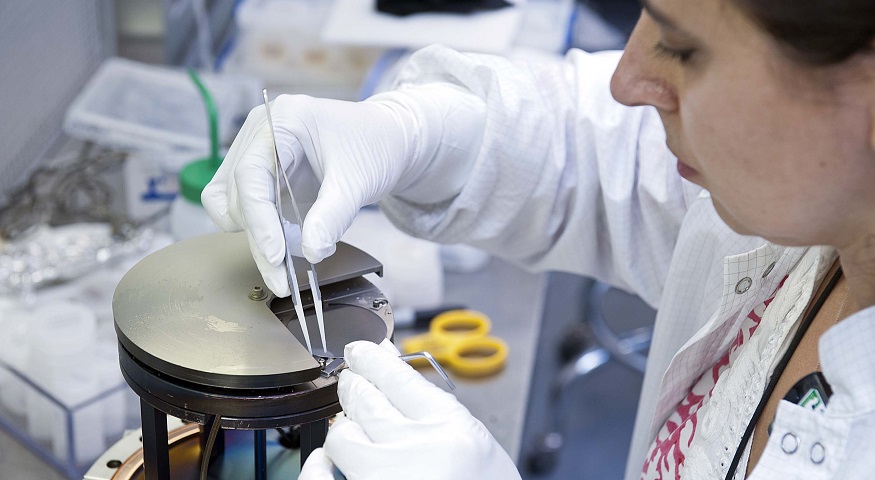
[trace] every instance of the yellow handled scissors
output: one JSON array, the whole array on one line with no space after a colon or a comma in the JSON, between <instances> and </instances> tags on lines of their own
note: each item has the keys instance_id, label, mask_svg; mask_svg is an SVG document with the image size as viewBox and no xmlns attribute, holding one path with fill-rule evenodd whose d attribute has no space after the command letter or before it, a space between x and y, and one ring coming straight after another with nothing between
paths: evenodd
<instances>
[{"instance_id":1,"label":"yellow handled scissors","mask_svg":"<svg viewBox=\"0 0 875 480\"><path fill-rule=\"evenodd\" d=\"M491 323L487 316L479 312L471 310L452 310L440 314L431 321L428 333L408 338L402 341L402 350L406 353L425 351L430 353L441 364L461 376L478 377L492 374L502 369L505 365L508 353L508 346L503 340L489 335Z\"/></svg>"}]
</instances>

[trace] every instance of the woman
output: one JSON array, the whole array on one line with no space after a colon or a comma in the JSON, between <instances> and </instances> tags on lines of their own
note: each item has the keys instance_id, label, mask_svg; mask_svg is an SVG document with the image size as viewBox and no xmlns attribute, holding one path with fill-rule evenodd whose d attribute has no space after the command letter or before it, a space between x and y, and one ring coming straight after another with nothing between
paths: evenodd
<instances>
[{"instance_id":1,"label":"woman","mask_svg":"<svg viewBox=\"0 0 875 480\"><path fill-rule=\"evenodd\" d=\"M398 79L397 89L358 103L280 96L273 106L281 160L301 184L317 185L320 191L301 232L303 253L313 262L328 256L360 206L378 201L393 221L408 232L442 242L468 242L533 269L575 271L634 292L659 309L625 478L870 478L875 464L870 448L875 432L875 286L875 4L869 0L810 1L696 0L648 0L623 56L572 51L560 65L523 64L431 47L415 54ZM432 386L388 352L368 343L353 343L345 350L350 369L340 377L338 392L347 418L334 424L323 449L313 453L301 478L328 478L331 461L350 478L518 478L511 461L482 426L450 396ZM280 296L289 294L282 280L282 240L271 197L272 149L262 109L255 109L202 201L224 230L247 230L254 255L269 287ZM811 386L817 401L782 400L789 392Z\"/></svg>"}]
</instances>

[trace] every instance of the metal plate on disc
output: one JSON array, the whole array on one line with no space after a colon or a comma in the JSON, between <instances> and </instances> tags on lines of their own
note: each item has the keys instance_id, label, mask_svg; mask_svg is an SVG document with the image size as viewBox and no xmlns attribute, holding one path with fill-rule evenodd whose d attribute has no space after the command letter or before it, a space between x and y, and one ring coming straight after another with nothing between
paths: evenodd
<instances>
[{"instance_id":1,"label":"metal plate on disc","mask_svg":"<svg viewBox=\"0 0 875 480\"><path fill-rule=\"evenodd\" d=\"M325 327L328 352L323 351L318 335L318 324L314 311L306 312L306 319L315 356L329 358L335 358L343 356L344 347L352 341L363 340L379 343L388 336L387 327L380 316L376 315L370 309L359 306L343 304L328 304L324 306ZM303 332L293 311L288 311L277 315L300 342L304 342Z\"/></svg>"}]
</instances>

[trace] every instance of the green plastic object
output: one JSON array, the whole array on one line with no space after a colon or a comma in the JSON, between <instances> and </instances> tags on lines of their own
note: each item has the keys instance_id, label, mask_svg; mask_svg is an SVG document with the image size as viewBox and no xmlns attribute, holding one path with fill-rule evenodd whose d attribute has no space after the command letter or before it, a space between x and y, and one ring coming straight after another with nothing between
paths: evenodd
<instances>
[{"instance_id":1,"label":"green plastic object","mask_svg":"<svg viewBox=\"0 0 875 480\"><path fill-rule=\"evenodd\" d=\"M212 179L221 164L222 160L218 152L219 147L218 132L218 116L216 107L212 97L193 68L188 70L190 77L197 87L200 93L205 106L209 122L210 140L210 157L198 159L186 164L179 173L178 178L180 189L180 193L186 200L199 205L201 204L201 195L205 187Z\"/></svg>"}]
</instances>

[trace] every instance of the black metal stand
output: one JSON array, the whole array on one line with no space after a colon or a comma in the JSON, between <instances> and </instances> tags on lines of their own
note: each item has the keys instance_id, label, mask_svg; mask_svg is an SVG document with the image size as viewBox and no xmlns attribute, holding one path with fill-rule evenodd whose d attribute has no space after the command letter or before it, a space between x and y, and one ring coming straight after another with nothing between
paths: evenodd
<instances>
[{"instance_id":1,"label":"black metal stand","mask_svg":"<svg viewBox=\"0 0 875 480\"><path fill-rule=\"evenodd\" d=\"M266 480L267 476L267 460L266 437L266 430L256 430L254 433L254 449L255 471L254 479L259 480Z\"/></svg>"},{"instance_id":2,"label":"black metal stand","mask_svg":"<svg viewBox=\"0 0 875 480\"><path fill-rule=\"evenodd\" d=\"M266 429L301 425L301 465L312 451L323 445L327 434L328 418L341 411L336 392L336 379L320 378L311 382L282 388L256 391L249 389L218 389L179 380L157 371L139 362L123 346L120 350L120 364L126 381L140 398L145 480L171 480L167 423L167 415L204 425L203 433L209 432L213 426L212 422L220 422L216 442L210 459L200 459L206 463L223 451L223 428L254 430L254 467L256 480L267 480L267 466Z\"/></svg>"},{"instance_id":3,"label":"black metal stand","mask_svg":"<svg viewBox=\"0 0 875 480\"><path fill-rule=\"evenodd\" d=\"M166 414L154 408L147 402L141 399L142 436L145 478L149 480L154 479L170 479L170 472L168 438Z\"/></svg>"},{"instance_id":4,"label":"black metal stand","mask_svg":"<svg viewBox=\"0 0 875 480\"><path fill-rule=\"evenodd\" d=\"M328 419L321 420L301 425L301 465L303 466L306 460L314 449L321 447L324 443L327 435L328 427Z\"/></svg>"}]
</instances>

